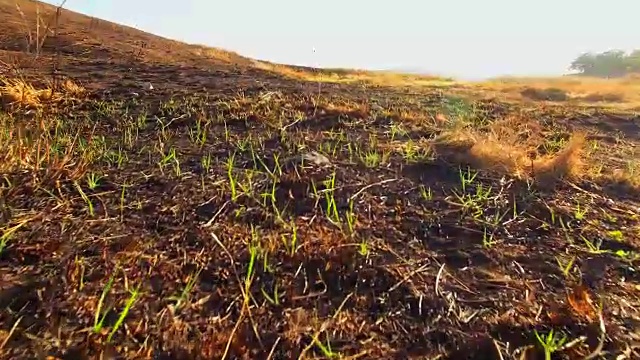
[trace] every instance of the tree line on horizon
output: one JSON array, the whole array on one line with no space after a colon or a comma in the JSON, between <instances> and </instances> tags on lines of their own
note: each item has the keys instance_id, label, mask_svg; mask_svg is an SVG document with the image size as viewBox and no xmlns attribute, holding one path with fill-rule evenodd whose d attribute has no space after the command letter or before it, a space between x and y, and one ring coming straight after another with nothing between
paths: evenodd
<instances>
[{"instance_id":1,"label":"tree line on horizon","mask_svg":"<svg viewBox=\"0 0 640 360\"><path fill-rule=\"evenodd\" d=\"M640 73L640 48L627 53L622 50L611 50L599 53L587 52L580 55L571 63L569 69L577 71L580 75L602 77L610 78L611 77L620 77L634 73Z\"/></svg>"}]
</instances>

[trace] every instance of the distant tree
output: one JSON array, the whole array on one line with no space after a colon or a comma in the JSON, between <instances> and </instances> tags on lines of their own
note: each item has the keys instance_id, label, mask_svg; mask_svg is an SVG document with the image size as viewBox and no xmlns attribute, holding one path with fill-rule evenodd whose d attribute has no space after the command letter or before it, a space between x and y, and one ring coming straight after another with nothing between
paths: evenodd
<instances>
[{"instance_id":1,"label":"distant tree","mask_svg":"<svg viewBox=\"0 0 640 360\"><path fill-rule=\"evenodd\" d=\"M577 57L570 65L570 69L578 71L583 74L589 74L593 73L596 66L596 57L593 53L587 52L589 53L584 53Z\"/></svg>"},{"instance_id":2,"label":"distant tree","mask_svg":"<svg viewBox=\"0 0 640 360\"><path fill-rule=\"evenodd\" d=\"M627 60L629 69L630 72L639 73L640 73L640 49L638 49L633 51L627 56Z\"/></svg>"},{"instance_id":3,"label":"distant tree","mask_svg":"<svg viewBox=\"0 0 640 360\"><path fill-rule=\"evenodd\" d=\"M640 72L640 49L627 54L621 50L612 50L596 54L590 52L581 54L570 65L570 70L575 70L584 75L603 77L618 77L633 72Z\"/></svg>"}]
</instances>

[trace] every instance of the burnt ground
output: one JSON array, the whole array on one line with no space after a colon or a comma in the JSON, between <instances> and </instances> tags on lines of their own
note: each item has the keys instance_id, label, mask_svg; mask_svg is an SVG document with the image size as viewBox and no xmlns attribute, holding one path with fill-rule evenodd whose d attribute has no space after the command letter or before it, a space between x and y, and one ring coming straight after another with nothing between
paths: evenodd
<instances>
[{"instance_id":1,"label":"burnt ground","mask_svg":"<svg viewBox=\"0 0 640 360\"><path fill-rule=\"evenodd\" d=\"M638 255L640 236L637 148L638 120L636 114L563 106L505 104L497 100L453 98L443 90L324 84L297 82L249 66L212 64L194 58L163 62L154 59L118 57L109 52L89 53L83 48L38 58L7 46L1 57L20 71L4 73L35 81L48 79L54 61L59 75L84 85L88 93L32 106L13 104L2 107L2 160L0 266L0 354L7 359L27 358L280 359L307 358L418 359L544 359L543 338L556 341L552 359L632 359L638 356L640 336ZM585 131L588 139L581 157L586 166L576 177L543 182L517 173L469 165L436 145L443 134L496 131L494 125L513 116L523 120L509 128L518 134L525 125L537 134L532 156L559 155L572 134Z\"/></svg>"}]
</instances>

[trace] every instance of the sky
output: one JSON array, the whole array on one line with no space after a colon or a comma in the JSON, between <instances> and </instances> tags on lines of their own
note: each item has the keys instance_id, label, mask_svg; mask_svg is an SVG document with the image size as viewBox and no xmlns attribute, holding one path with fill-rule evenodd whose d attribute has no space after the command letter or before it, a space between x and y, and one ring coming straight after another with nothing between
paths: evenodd
<instances>
[{"instance_id":1,"label":"sky","mask_svg":"<svg viewBox=\"0 0 640 360\"><path fill-rule=\"evenodd\" d=\"M640 0L539 0L535 1L499 0L396 0L392 1L336 0L309 1L291 0L68 0L65 8L180 41L223 48L249 57L281 63L321 67L337 67L379 70L388 69L419 69L425 73L473 80L499 76L551 76L566 73L572 60L583 52L591 51L598 52L614 49L630 50L640 47L640 27L637 18L640 13ZM58 5L60 1L46 1Z\"/></svg>"}]
</instances>

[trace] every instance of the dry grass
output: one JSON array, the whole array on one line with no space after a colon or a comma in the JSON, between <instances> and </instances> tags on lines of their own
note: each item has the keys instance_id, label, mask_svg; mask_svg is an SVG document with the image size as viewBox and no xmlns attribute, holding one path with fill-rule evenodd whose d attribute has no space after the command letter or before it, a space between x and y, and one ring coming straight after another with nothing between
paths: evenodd
<instances>
[{"instance_id":1,"label":"dry grass","mask_svg":"<svg viewBox=\"0 0 640 360\"><path fill-rule=\"evenodd\" d=\"M14 107L14 106L30 108L40 108L45 105L60 101L64 99L77 99L87 94L87 90L84 87L69 79L66 79L60 82L58 90L54 90L53 86L49 85L39 88L21 78L0 78L0 98L5 106Z\"/></svg>"},{"instance_id":2,"label":"dry grass","mask_svg":"<svg viewBox=\"0 0 640 360\"><path fill-rule=\"evenodd\" d=\"M541 158L534 160L532 168L533 176L538 180L544 182L558 180L573 180L580 179L584 174L584 162L582 156L586 142L586 136L582 133L574 133L564 147L557 153L553 155L547 155Z\"/></svg>"},{"instance_id":3,"label":"dry grass","mask_svg":"<svg viewBox=\"0 0 640 360\"><path fill-rule=\"evenodd\" d=\"M68 98L78 98L87 94L86 88L77 83L70 79L64 79L60 84L61 92L65 94Z\"/></svg>"},{"instance_id":4,"label":"dry grass","mask_svg":"<svg viewBox=\"0 0 640 360\"><path fill-rule=\"evenodd\" d=\"M473 142L468 151L468 156L472 165L477 168L497 171L501 173L508 173L520 178L526 173L526 169L530 159L527 155L526 149L524 149L516 143L506 141L506 139L491 134L489 135L472 137Z\"/></svg>"},{"instance_id":5,"label":"dry grass","mask_svg":"<svg viewBox=\"0 0 640 360\"><path fill-rule=\"evenodd\" d=\"M55 134L60 132L61 122L54 117L47 117L41 116L34 120L30 119L17 120L10 116L0 116L0 126L3 130L0 134L0 173L27 172L37 181L44 181L57 180L63 177L67 179L78 179L85 174L88 156L79 157L77 153L77 135L71 134L64 138L60 139ZM40 102L35 106L43 106Z\"/></svg>"},{"instance_id":6,"label":"dry grass","mask_svg":"<svg viewBox=\"0 0 640 360\"><path fill-rule=\"evenodd\" d=\"M458 164L470 165L475 168L482 169L523 179L535 180L543 184L564 180L574 180L585 177L584 151L586 140L585 134L581 132L575 132L559 151L549 154L540 154L538 150L546 140L541 132L540 126L537 122L517 116L511 116L493 123L486 129L462 127L452 127L440 135L434 143L436 149L441 155Z\"/></svg>"},{"instance_id":7,"label":"dry grass","mask_svg":"<svg viewBox=\"0 0 640 360\"><path fill-rule=\"evenodd\" d=\"M37 89L37 88L23 80L19 79L5 79L0 79L0 96L3 102L11 106L15 105L29 107L41 107L43 103L54 99L55 95L52 88Z\"/></svg>"},{"instance_id":8,"label":"dry grass","mask_svg":"<svg viewBox=\"0 0 640 360\"><path fill-rule=\"evenodd\" d=\"M457 84L454 80L439 77L424 75L415 75L405 74L383 71L372 71L337 69L327 69L310 71L302 68L279 64L270 63L262 61L254 61L254 66L261 69L273 72L291 79L322 83L342 83L346 84L363 83L378 86L403 87L448 87Z\"/></svg>"},{"instance_id":9,"label":"dry grass","mask_svg":"<svg viewBox=\"0 0 640 360\"><path fill-rule=\"evenodd\" d=\"M540 91L551 89L558 89L566 93L569 101L592 103L603 105L629 107L640 107L640 79L634 76L629 76L621 78L607 79L589 77L567 76L555 78L501 78L474 84L478 88L503 94L515 99L523 99L522 91L528 88Z\"/></svg>"},{"instance_id":10,"label":"dry grass","mask_svg":"<svg viewBox=\"0 0 640 360\"><path fill-rule=\"evenodd\" d=\"M230 51L217 48L210 47L197 45L193 45L193 54L199 57L210 58L226 64L236 64L246 62L247 58L243 57L237 53Z\"/></svg>"}]
</instances>

